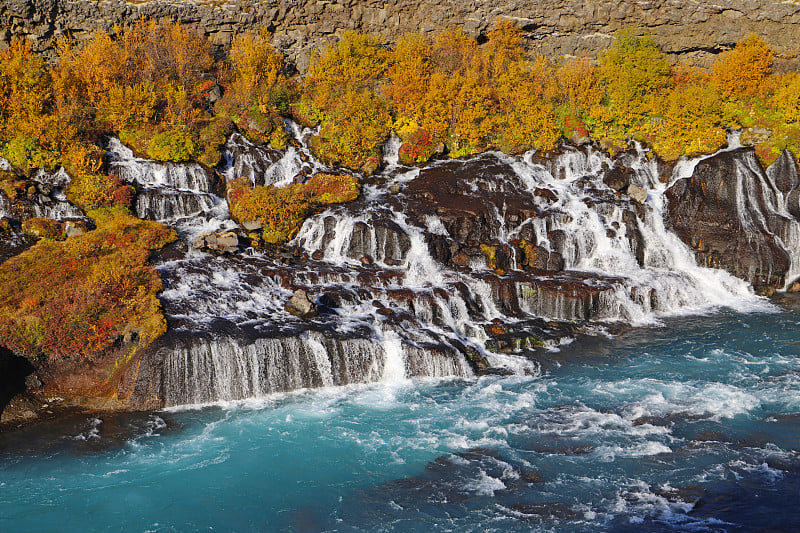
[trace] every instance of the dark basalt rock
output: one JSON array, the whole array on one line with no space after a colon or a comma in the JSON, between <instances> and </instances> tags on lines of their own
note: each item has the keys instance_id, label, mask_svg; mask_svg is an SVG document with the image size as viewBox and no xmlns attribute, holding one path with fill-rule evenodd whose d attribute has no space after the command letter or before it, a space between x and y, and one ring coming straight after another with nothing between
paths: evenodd
<instances>
[{"instance_id":1,"label":"dark basalt rock","mask_svg":"<svg viewBox=\"0 0 800 533\"><path fill-rule=\"evenodd\" d=\"M756 290L766 292L782 286L790 263L790 256L777 237L783 235L785 220L774 212L778 192L769 180L757 159L753 149L741 148L712 156L698 163L691 177L679 180L667 191L669 219L676 234L694 250L699 264L724 269L736 276L751 282ZM781 182L785 186L789 181L782 173Z\"/></svg>"},{"instance_id":2,"label":"dark basalt rock","mask_svg":"<svg viewBox=\"0 0 800 533\"><path fill-rule=\"evenodd\" d=\"M766 172L767 176L780 192L785 195L797 190L800 185L800 179L798 175L798 167L794 157L789 150L783 150L780 156L769 167Z\"/></svg>"}]
</instances>

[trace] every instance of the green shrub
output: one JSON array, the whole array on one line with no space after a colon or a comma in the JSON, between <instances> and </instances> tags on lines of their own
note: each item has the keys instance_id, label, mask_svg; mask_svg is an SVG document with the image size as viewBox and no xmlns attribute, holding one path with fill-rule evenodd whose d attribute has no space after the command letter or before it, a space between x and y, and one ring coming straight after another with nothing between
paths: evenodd
<instances>
[{"instance_id":1,"label":"green shrub","mask_svg":"<svg viewBox=\"0 0 800 533\"><path fill-rule=\"evenodd\" d=\"M150 140L147 153L150 158L162 161L173 161L177 162L190 160L195 156L196 146L190 137L190 131L184 126L176 126L168 130L154 134Z\"/></svg>"}]
</instances>

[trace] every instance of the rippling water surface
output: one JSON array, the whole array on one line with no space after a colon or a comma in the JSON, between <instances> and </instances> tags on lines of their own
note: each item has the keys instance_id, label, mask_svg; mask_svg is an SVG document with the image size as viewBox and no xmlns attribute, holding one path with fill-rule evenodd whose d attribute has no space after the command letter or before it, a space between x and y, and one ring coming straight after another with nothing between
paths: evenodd
<instances>
[{"instance_id":1,"label":"rippling water surface","mask_svg":"<svg viewBox=\"0 0 800 533\"><path fill-rule=\"evenodd\" d=\"M786 310L777 313L727 314L676 319L663 327L636 331L613 339L580 340L562 351L542 355L543 373L540 377L490 376L475 380L430 380L308 391L227 405L135 415L79 415L0 436L0 531L76 531L99 530L150 531L533 531L714 531L791 530L800 528L796 507L800 488L800 312Z\"/></svg>"}]
</instances>

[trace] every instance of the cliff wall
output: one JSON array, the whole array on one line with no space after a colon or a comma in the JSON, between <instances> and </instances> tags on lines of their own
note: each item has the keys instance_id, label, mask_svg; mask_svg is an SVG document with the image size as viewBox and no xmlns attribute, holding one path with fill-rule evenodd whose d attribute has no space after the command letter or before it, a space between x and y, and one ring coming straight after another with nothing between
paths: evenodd
<instances>
[{"instance_id":1,"label":"cliff wall","mask_svg":"<svg viewBox=\"0 0 800 533\"><path fill-rule=\"evenodd\" d=\"M729 47L750 33L762 35L777 52L782 63L797 61L796 43L800 42L800 1L720 0L712 3L677 0L537 0L217 0L208 2L155 0L147 2L128 2L121 0L0 0L0 47L8 43L14 35L29 38L38 52L52 53L53 42L60 35L69 35L80 41L97 28L109 29L116 24L128 24L141 17L181 22L198 28L217 45L226 45L235 31L265 27L274 32L275 45L303 70L312 49L332 41L343 31L354 30L373 33L390 40L399 33L419 30L431 32L453 25L463 26L473 37L483 35L497 17L509 17L526 32L529 48L551 57L584 54L595 55L607 47L615 31L630 26L652 33L665 51L676 58L684 58L696 64L708 64L715 54Z\"/></svg>"}]
</instances>

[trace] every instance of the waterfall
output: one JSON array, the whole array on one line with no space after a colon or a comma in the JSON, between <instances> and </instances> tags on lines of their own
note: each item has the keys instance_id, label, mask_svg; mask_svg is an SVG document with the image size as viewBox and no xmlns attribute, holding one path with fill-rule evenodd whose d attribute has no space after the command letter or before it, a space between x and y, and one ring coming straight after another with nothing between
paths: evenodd
<instances>
[{"instance_id":1,"label":"waterfall","mask_svg":"<svg viewBox=\"0 0 800 533\"><path fill-rule=\"evenodd\" d=\"M467 366L453 366L447 357L439 355L435 352L403 347L399 337L390 333L382 344L370 339L341 339L329 337L317 332L310 331L293 337L263 338L250 342L230 337L183 340L168 348L162 348L160 356L164 358L162 381L164 398L167 406L238 400L306 388L403 379L405 375L456 376L467 377L471 375ZM430 373L418 374L429 369L433 369Z\"/></svg>"},{"instance_id":2,"label":"waterfall","mask_svg":"<svg viewBox=\"0 0 800 533\"><path fill-rule=\"evenodd\" d=\"M743 310L769 308L744 281L723 270L699 266L693 251L669 227L667 191L677 182L692 175L705 158L680 160L668 178L657 160L638 144L613 158L590 147L563 146L547 158L533 151L518 157L492 153L460 160L439 161L414 169L403 168L394 157L397 139L386 145L387 168L365 182L361 199L312 215L278 256L253 251L222 258L195 252L156 265L166 285L161 297L170 325L169 340L148 356L162 371L163 400L169 405L239 399L304 388L375 382L391 383L421 377L471 377L487 366L517 373L538 374L537 348L555 349L579 332L595 332L611 324L654 325L663 317L730 307ZM225 202L202 187L164 175L189 176L189 171L154 171L158 164L129 156L121 156L139 190L137 213L173 225L185 240L192 230L231 225ZM287 121L294 140L284 152L258 146L237 134L228 139L220 172L227 180L246 176L255 184L281 185L324 168L307 149L311 131ZM765 178L743 153L729 150L738 163L739 208L744 223L762 232L780 226L782 243L792 243L800 236L796 222L788 223L789 196ZM317 304L319 315L303 320L288 314L283 305L299 287Z\"/></svg>"},{"instance_id":3,"label":"waterfall","mask_svg":"<svg viewBox=\"0 0 800 533\"><path fill-rule=\"evenodd\" d=\"M281 187L291 184L299 175L310 176L327 168L314 158L306 141L307 136L314 134L312 130L302 128L292 121L286 120L286 131L293 137L293 141L285 151L255 144L237 132L230 136L223 150L223 164L219 170L229 180L245 177L255 186L271 185Z\"/></svg>"}]
</instances>

